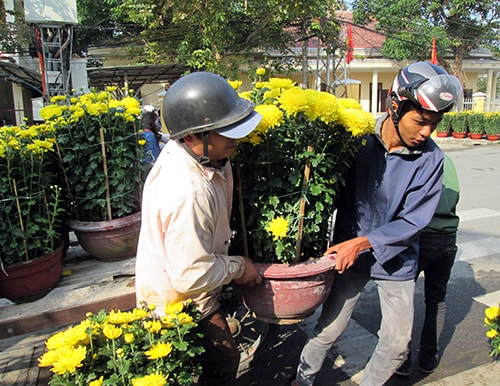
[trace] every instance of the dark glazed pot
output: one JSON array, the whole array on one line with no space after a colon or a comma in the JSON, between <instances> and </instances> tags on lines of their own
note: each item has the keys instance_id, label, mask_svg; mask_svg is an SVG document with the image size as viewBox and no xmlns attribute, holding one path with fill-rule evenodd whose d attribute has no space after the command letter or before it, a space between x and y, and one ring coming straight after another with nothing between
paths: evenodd
<instances>
[{"instance_id":1,"label":"dark glazed pot","mask_svg":"<svg viewBox=\"0 0 500 386\"><path fill-rule=\"evenodd\" d=\"M88 222L75 220L69 220L67 223L71 230L73 230L82 248L91 255L102 261L117 261L136 256L138 239L141 223L141 211L131 215L116 219L105 221Z\"/></svg>"},{"instance_id":2,"label":"dark glazed pot","mask_svg":"<svg viewBox=\"0 0 500 386\"><path fill-rule=\"evenodd\" d=\"M62 272L62 265L63 243L61 242L58 248L52 252L42 257L25 262L15 264L5 267L5 273L0 269L0 295L10 300L15 303L24 303L34 301L43 297L56 287L61 278Z\"/></svg>"}]
</instances>

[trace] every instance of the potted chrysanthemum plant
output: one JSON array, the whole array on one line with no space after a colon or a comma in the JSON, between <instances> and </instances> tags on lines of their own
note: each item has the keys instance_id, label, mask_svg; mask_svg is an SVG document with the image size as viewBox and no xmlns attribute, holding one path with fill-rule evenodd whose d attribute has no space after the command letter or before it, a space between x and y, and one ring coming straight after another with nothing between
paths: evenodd
<instances>
[{"instance_id":1,"label":"potted chrysanthemum plant","mask_svg":"<svg viewBox=\"0 0 500 386\"><path fill-rule=\"evenodd\" d=\"M0 295L18 303L35 300L47 294L60 281L62 269L61 257L63 252L62 221L63 210L61 189L58 183L55 150L55 134L52 128L46 125L30 125L23 124L19 126L0 127L0 219L0 291Z\"/></svg>"},{"instance_id":2,"label":"potted chrysanthemum plant","mask_svg":"<svg viewBox=\"0 0 500 386\"><path fill-rule=\"evenodd\" d=\"M197 358L204 350L200 342L200 335L196 330L199 314L192 303L179 302L167 305L163 316L156 316L154 304L127 311L101 311L97 314L89 313L86 319L78 324L56 333L46 340L46 350L39 359L39 367L49 367L52 374L48 385L100 386L105 385L121 386L164 385L194 385L201 372L201 366Z\"/></svg>"},{"instance_id":3,"label":"potted chrysanthemum plant","mask_svg":"<svg viewBox=\"0 0 500 386\"><path fill-rule=\"evenodd\" d=\"M485 325L488 329L486 335L489 341L491 348L490 355L491 357L500 358L500 303L499 306L495 306L489 307L485 310Z\"/></svg>"},{"instance_id":4,"label":"potted chrysanthemum plant","mask_svg":"<svg viewBox=\"0 0 500 386\"><path fill-rule=\"evenodd\" d=\"M41 113L42 118L55 129L57 151L65 196L70 204L70 212L71 218L68 224L75 232L83 248L92 255L102 260L112 261L130 257L135 255L140 222L141 195L145 171L145 167L141 162L143 141L140 137L138 125L141 115L139 101L132 96L116 97L117 87L109 87L104 91L95 91L81 95L63 95L53 97L50 104L42 108Z\"/></svg>"},{"instance_id":5,"label":"potted chrysanthemum plant","mask_svg":"<svg viewBox=\"0 0 500 386\"><path fill-rule=\"evenodd\" d=\"M252 100L256 105L255 110L263 116L261 123L248 137L240 142L237 154L233 160L238 191L238 210L235 215L240 220L236 222L240 237L234 244L241 246L239 252L250 256L262 264L263 276L284 277L284 270L296 278L306 278L308 269L319 269L319 274L328 273L327 278L331 284L333 264L331 258L322 256L328 245L328 236L335 205L336 192L343 182L343 177L359 147L363 145L363 136L373 131L375 124L373 115L362 110L358 102L345 98L337 98L330 93L301 88L290 79L280 78L262 79L262 68L251 91L240 92L240 96ZM302 281L308 293L301 295L297 292L289 296L298 297L298 301L279 300L272 296L266 298L248 294L245 299L250 308L266 306L274 309L271 318L288 319L299 316L296 310L285 310L280 317L275 309L278 304L300 305L308 298L324 299L323 295L330 289L328 283L321 290ZM249 291L265 291L265 285L244 288ZM305 312L311 312L319 304L315 304ZM274 288L270 288L271 292L277 293Z\"/></svg>"}]
</instances>

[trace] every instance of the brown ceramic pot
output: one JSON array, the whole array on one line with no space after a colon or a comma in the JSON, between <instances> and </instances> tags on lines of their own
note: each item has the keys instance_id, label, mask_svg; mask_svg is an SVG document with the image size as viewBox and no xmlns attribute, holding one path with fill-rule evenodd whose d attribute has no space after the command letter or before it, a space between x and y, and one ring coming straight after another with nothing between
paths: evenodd
<instances>
[{"instance_id":1,"label":"brown ceramic pot","mask_svg":"<svg viewBox=\"0 0 500 386\"><path fill-rule=\"evenodd\" d=\"M289 324L298 322L310 316L326 299L330 292L334 277L335 256L331 255L296 264L272 264L256 263L255 266L263 278L263 283L253 286L237 286L245 304L255 315L257 319L276 324Z\"/></svg>"}]
</instances>

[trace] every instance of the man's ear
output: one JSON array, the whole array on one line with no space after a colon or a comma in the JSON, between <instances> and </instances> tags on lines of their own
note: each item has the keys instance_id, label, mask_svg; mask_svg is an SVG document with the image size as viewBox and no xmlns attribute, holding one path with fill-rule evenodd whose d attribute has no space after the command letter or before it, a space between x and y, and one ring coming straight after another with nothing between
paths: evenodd
<instances>
[{"instance_id":1,"label":"man's ear","mask_svg":"<svg viewBox=\"0 0 500 386\"><path fill-rule=\"evenodd\" d=\"M399 110L398 109L398 103L394 100L391 101L392 109L395 111Z\"/></svg>"},{"instance_id":2,"label":"man's ear","mask_svg":"<svg viewBox=\"0 0 500 386\"><path fill-rule=\"evenodd\" d=\"M195 138L198 138L193 134L189 134L183 137L183 141L187 143L192 143Z\"/></svg>"}]
</instances>

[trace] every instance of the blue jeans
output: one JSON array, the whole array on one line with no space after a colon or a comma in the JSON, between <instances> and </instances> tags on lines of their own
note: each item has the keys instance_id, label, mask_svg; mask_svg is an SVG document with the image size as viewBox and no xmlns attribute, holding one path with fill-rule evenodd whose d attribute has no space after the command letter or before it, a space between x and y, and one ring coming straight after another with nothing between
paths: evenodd
<instances>
[{"instance_id":1,"label":"blue jeans","mask_svg":"<svg viewBox=\"0 0 500 386\"><path fill-rule=\"evenodd\" d=\"M412 329L415 285L414 280L402 281L374 280L377 286L381 308L382 318L381 325L378 331L379 341L365 369L360 386L383 385L393 374L406 357ZM353 269L349 269L345 273L336 275L330 295L324 304L313 335L306 343L302 351L297 372L296 380L299 385L313 385L315 377L321 368L330 348L345 330L361 293L370 278L369 274L363 273Z\"/></svg>"},{"instance_id":2,"label":"blue jeans","mask_svg":"<svg viewBox=\"0 0 500 386\"><path fill-rule=\"evenodd\" d=\"M455 244L456 239L455 235L431 237L422 234L420 238L420 247L418 273L424 272L425 315L423 327L421 332L419 358L434 358L438 352L439 348L438 346L439 338L443 328L446 310L445 298L447 291L447 286L457 251L457 247Z\"/></svg>"}]
</instances>

